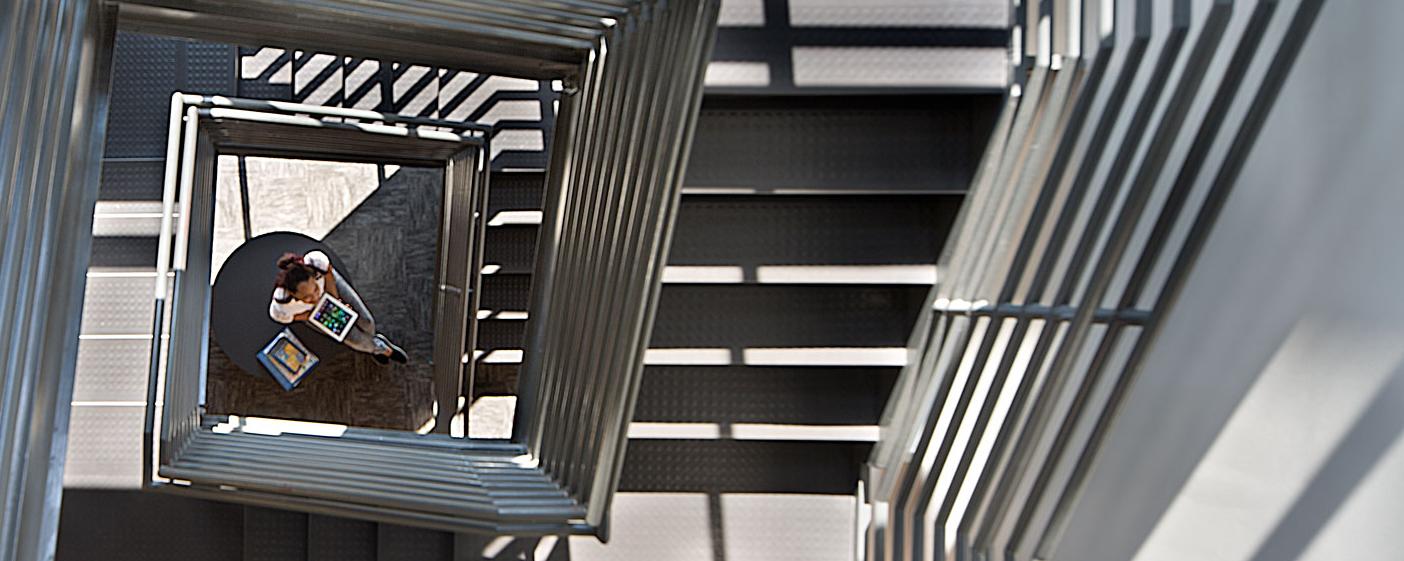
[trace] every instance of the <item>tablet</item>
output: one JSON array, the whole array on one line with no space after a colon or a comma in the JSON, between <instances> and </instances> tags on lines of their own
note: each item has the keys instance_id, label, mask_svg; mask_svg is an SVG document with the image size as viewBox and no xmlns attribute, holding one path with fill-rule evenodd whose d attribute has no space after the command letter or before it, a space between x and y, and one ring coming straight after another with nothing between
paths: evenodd
<instances>
[{"instance_id":1,"label":"tablet","mask_svg":"<svg viewBox=\"0 0 1404 561\"><path fill-rule=\"evenodd\" d=\"M359 317L358 313L343 302L327 293L323 293L322 297L314 308L309 320L311 324L339 342L343 341Z\"/></svg>"}]
</instances>

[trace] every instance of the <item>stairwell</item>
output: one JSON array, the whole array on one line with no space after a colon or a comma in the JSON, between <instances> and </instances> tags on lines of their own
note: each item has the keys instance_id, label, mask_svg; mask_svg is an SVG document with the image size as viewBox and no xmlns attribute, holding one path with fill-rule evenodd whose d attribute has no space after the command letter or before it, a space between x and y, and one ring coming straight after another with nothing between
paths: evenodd
<instances>
[{"instance_id":1,"label":"stairwell","mask_svg":"<svg viewBox=\"0 0 1404 561\"><path fill-rule=\"evenodd\" d=\"M878 418L905 357L904 346L924 297L939 274L934 265L998 108L999 96L976 94L711 95L702 108L618 495L612 510L608 545L589 537L526 539L468 536L340 518L139 493L139 437L149 344L150 296L156 240L150 208L160 195L160 158L131 147L162 144L164 97L150 93L152 77L119 73L83 325L59 558L305 560L618 559L852 559L855 543L858 469L877 437ZM493 173L484 283L475 395L511 395L521 360L544 175L520 157L511 169ZM134 68L170 63L175 74L157 81L213 93L238 86L231 76L202 74L192 60L231 56L231 48L127 34L119 42L118 57L169 53L170 61L131 63Z\"/></svg>"}]
</instances>

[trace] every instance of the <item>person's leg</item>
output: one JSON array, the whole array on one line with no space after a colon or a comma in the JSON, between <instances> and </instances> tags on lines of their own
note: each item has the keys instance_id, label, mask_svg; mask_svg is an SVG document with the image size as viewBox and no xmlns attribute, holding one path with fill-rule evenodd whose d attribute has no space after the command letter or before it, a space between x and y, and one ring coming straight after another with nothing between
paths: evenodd
<instances>
[{"instance_id":1,"label":"person's leg","mask_svg":"<svg viewBox=\"0 0 1404 561\"><path fill-rule=\"evenodd\" d=\"M355 350L375 355L387 355L391 354L391 348L384 339L376 337L376 327L374 319L371 313L352 286L340 275L336 275L336 285L341 300L358 313L357 321L345 338L343 343Z\"/></svg>"}]
</instances>

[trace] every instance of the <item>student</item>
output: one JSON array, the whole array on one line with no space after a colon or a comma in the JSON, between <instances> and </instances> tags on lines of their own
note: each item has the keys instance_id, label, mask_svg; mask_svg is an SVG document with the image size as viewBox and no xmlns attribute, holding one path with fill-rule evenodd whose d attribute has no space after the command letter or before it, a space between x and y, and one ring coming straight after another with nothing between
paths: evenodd
<instances>
[{"instance_id":1,"label":"student","mask_svg":"<svg viewBox=\"0 0 1404 561\"><path fill-rule=\"evenodd\" d=\"M401 364L407 363L407 356L402 349L390 342L384 335L377 333L373 317L353 288L343 277L334 273L328 256L323 251L313 251L301 256L288 252L277 261L278 273L269 310L272 319L283 324L307 320L324 291L352 307L360 316L343 341L345 345L355 350L369 354L379 363L386 364L392 359ZM333 282L326 282L329 277Z\"/></svg>"}]
</instances>

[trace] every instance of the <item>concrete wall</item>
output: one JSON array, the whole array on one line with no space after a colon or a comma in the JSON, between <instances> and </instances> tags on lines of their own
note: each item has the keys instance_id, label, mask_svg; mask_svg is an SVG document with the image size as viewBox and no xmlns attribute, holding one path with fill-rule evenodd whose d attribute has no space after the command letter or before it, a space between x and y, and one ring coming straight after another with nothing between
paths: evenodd
<instances>
[{"instance_id":1,"label":"concrete wall","mask_svg":"<svg viewBox=\"0 0 1404 561\"><path fill-rule=\"evenodd\" d=\"M1397 174L1404 118L1404 79L1395 69L1395 32L1404 21L1404 2L1328 1L1207 244L1136 385L1055 559L1084 561L1400 559L1395 531L1404 511L1404 448L1398 445L1404 426L1404 335L1404 260L1400 260L1404 197ZM1279 34L1296 0L1284 1L1270 33Z\"/></svg>"}]
</instances>

